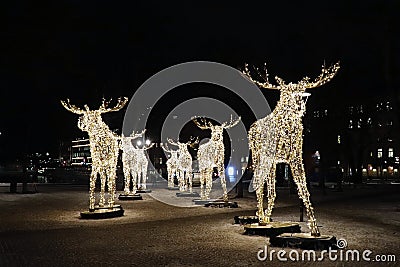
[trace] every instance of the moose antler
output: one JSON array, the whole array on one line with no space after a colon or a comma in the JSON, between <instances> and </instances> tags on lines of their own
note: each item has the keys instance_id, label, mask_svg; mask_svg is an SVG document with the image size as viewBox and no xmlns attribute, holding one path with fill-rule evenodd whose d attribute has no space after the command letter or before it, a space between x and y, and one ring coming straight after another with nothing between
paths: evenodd
<instances>
[{"instance_id":1,"label":"moose antler","mask_svg":"<svg viewBox=\"0 0 400 267\"><path fill-rule=\"evenodd\" d=\"M170 153L174 152L175 151L169 148L167 142L166 144L160 143L160 145L165 152Z\"/></svg>"},{"instance_id":2,"label":"moose antler","mask_svg":"<svg viewBox=\"0 0 400 267\"><path fill-rule=\"evenodd\" d=\"M198 117L194 117L193 119L192 117L192 120L199 128L203 130L208 129L210 129L214 126L211 123L204 118L200 118L201 122L201 123L197 120L199 119Z\"/></svg>"},{"instance_id":3,"label":"moose antler","mask_svg":"<svg viewBox=\"0 0 400 267\"><path fill-rule=\"evenodd\" d=\"M298 84L306 88L313 88L321 86L330 81L337 73L340 68L340 62L338 62L326 68L325 62L322 66L322 69L321 73L313 82L309 82L309 77L304 77Z\"/></svg>"},{"instance_id":4,"label":"moose antler","mask_svg":"<svg viewBox=\"0 0 400 267\"><path fill-rule=\"evenodd\" d=\"M103 97L102 104L99 109L100 112L103 113L111 112L120 110L121 109L125 106L128 100L128 98L126 97L120 98L122 97L118 98L118 101L115 107L111 108L108 108L108 106L112 99L111 99L108 101L106 101Z\"/></svg>"},{"instance_id":5,"label":"moose antler","mask_svg":"<svg viewBox=\"0 0 400 267\"><path fill-rule=\"evenodd\" d=\"M266 63L264 63L264 70L265 74L263 75L259 72L258 68L255 68L257 72L258 76L264 80L264 82L261 82L257 80L252 78L251 73L248 67L248 65L246 62L244 71L241 72L252 82L261 87L268 89L276 89L278 90L282 88L287 86L284 80L280 78L277 76L275 76L275 80L277 81L278 85L278 86L271 84L268 79L269 74L268 74L266 66Z\"/></svg>"},{"instance_id":6,"label":"moose antler","mask_svg":"<svg viewBox=\"0 0 400 267\"><path fill-rule=\"evenodd\" d=\"M330 81L336 74L340 67L339 65L340 61L326 68L325 62L322 66L322 71L320 75L313 81L309 82L310 78L306 76L295 85L305 88L313 88L321 86ZM252 78L250 71L247 64L245 64L245 68L242 72L249 80L253 82L257 85L264 88L271 89L280 89L284 88L288 86L285 81L277 76L275 78L278 84L278 86L271 84L268 80L269 75L267 72L266 66L264 63L264 68L265 74L263 75L259 72L257 67L256 69L258 76L262 78L265 82L261 82L257 80Z\"/></svg>"},{"instance_id":7,"label":"moose antler","mask_svg":"<svg viewBox=\"0 0 400 267\"><path fill-rule=\"evenodd\" d=\"M190 139L186 144L193 148L194 146L195 145L199 143L199 138L197 137L192 137L191 135Z\"/></svg>"},{"instance_id":8,"label":"moose antler","mask_svg":"<svg viewBox=\"0 0 400 267\"><path fill-rule=\"evenodd\" d=\"M177 146L179 146L178 142L176 142L172 139L171 138L167 138L167 142L172 145Z\"/></svg>"},{"instance_id":9,"label":"moose antler","mask_svg":"<svg viewBox=\"0 0 400 267\"><path fill-rule=\"evenodd\" d=\"M223 124L221 125L224 129L228 129L233 127L238 124L241 119L240 115L237 120L233 121L233 118L231 114L231 118L228 124L228 122L221 123Z\"/></svg>"},{"instance_id":10,"label":"moose antler","mask_svg":"<svg viewBox=\"0 0 400 267\"><path fill-rule=\"evenodd\" d=\"M83 110L74 105L70 104L70 100L68 99L65 101L61 100L61 104L62 104L64 108L73 113L78 114L84 114L85 112L85 110ZM85 106L86 110L88 110L88 106L86 104Z\"/></svg>"}]
</instances>

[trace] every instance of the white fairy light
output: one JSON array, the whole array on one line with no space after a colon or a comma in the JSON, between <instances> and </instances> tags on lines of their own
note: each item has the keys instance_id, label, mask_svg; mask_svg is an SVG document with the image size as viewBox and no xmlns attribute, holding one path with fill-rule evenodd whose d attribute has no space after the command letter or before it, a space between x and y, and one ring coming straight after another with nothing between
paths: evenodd
<instances>
[{"instance_id":1,"label":"white fairy light","mask_svg":"<svg viewBox=\"0 0 400 267\"><path fill-rule=\"evenodd\" d=\"M145 132L145 129L140 133L133 133L129 136L126 137L122 135L121 140L121 144L120 149L123 151L122 156L123 170L125 181L124 194L135 194L137 187L137 179L138 173L137 168L136 149L133 145L131 141L137 138L142 137ZM131 193L130 189L130 183L132 179L132 187L133 189Z\"/></svg>"},{"instance_id":2,"label":"white fairy light","mask_svg":"<svg viewBox=\"0 0 400 267\"><path fill-rule=\"evenodd\" d=\"M280 90L280 98L275 109L267 116L255 122L251 127L249 131L249 144L252 154L253 167L254 171L253 184L256 190L258 205L258 210L257 214L261 224L269 223L276 195L275 190L275 169L277 163L289 163L294 179L297 186L299 196L302 200L306 209L312 236L320 236L319 230L316 222L313 209L309 197L310 195L307 188L302 156L303 136L302 138L303 130L302 120L305 110L305 102L302 98L304 93L305 98L309 96L305 91L305 89L318 87L330 81L336 74L340 67L338 62L328 68L323 65L321 74L312 82L307 76L297 83L285 83L280 77L274 77L278 85L269 84L267 70L263 76L264 82L260 82L252 78L247 63L243 72L252 82L263 88ZM267 182L268 200L267 208L264 213L263 206L264 182Z\"/></svg>"},{"instance_id":3,"label":"white fairy light","mask_svg":"<svg viewBox=\"0 0 400 267\"><path fill-rule=\"evenodd\" d=\"M221 181L221 185L223 190L223 200L227 201L228 199L225 176L224 159L224 155L225 151L223 141L223 130L233 127L240 121L240 116L237 120L233 121L232 116L229 123L225 122L220 125L214 125L207 121L203 118L200 122L198 118L193 119L194 123L202 130L211 129L211 138L208 142L203 144L199 146L198 151L198 157L199 167L201 178L200 177L201 187L201 193L200 195L201 199L209 199L209 195L212 188L212 181L213 167L216 167Z\"/></svg>"},{"instance_id":4,"label":"white fairy light","mask_svg":"<svg viewBox=\"0 0 400 267\"><path fill-rule=\"evenodd\" d=\"M118 98L118 102L114 108L108 108L109 103L103 99L102 104L98 110L90 110L86 104L84 107L86 109L81 109L70 103L69 99L66 101L61 101L61 104L69 111L79 115L78 126L82 131L86 131L89 136L91 156L92 158L92 169L90 178L89 203L89 210L92 211L95 209L95 185L98 174L100 176L101 184L101 191L100 195L99 206L103 207L105 203L105 184L108 179L108 190L109 194L108 203L110 209L114 206L116 185L115 186L116 172L116 168L119 150L119 137L113 132L109 128L102 120L101 114L114 111L118 111L124 107L128 100L128 98Z\"/></svg>"},{"instance_id":5,"label":"white fairy light","mask_svg":"<svg viewBox=\"0 0 400 267\"><path fill-rule=\"evenodd\" d=\"M135 146L135 156L136 162L135 166L137 181L137 185L138 189L146 190L147 186L146 184L148 179L147 175L148 169L148 158L146 152L146 151L154 146L154 143L149 143L151 144L146 144L142 147ZM140 142L141 146L142 142Z\"/></svg>"},{"instance_id":6,"label":"white fairy light","mask_svg":"<svg viewBox=\"0 0 400 267\"><path fill-rule=\"evenodd\" d=\"M161 146L165 152L170 154L171 155L166 162L167 168L168 182L168 186L169 188L173 188L174 186L174 176L177 176L178 172L177 168L178 166L178 150L173 150L169 148L167 144L165 144L165 145L161 143Z\"/></svg>"},{"instance_id":7,"label":"white fairy light","mask_svg":"<svg viewBox=\"0 0 400 267\"><path fill-rule=\"evenodd\" d=\"M192 194L192 178L193 173L192 168L192 156L188 150L188 146L193 146L198 143L198 138L191 138L188 142L184 143L180 142L176 142L171 139L167 139L169 143L173 145L178 146L179 156L177 160L177 176L179 183L179 190L183 192L188 190Z\"/></svg>"}]
</instances>

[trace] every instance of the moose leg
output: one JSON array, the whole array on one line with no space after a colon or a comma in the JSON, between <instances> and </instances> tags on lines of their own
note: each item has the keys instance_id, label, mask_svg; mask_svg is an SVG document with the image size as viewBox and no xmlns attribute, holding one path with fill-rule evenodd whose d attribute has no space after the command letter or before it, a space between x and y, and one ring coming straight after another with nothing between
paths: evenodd
<instances>
[{"instance_id":1,"label":"moose leg","mask_svg":"<svg viewBox=\"0 0 400 267\"><path fill-rule=\"evenodd\" d=\"M275 182L275 176L276 166L274 162L271 164L270 162L270 167L271 168L267 169L268 173L266 173L267 177L267 183L268 201L267 208L265 212L265 218L264 220L268 223L269 223L274 205L275 197L276 199Z\"/></svg>"},{"instance_id":2,"label":"moose leg","mask_svg":"<svg viewBox=\"0 0 400 267\"><path fill-rule=\"evenodd\" d=\"M116 170L112 168L110 171L109 169L107 173L108 181L108 189L109 195L108 202L109 208L112 208L114 206L115 196L115 190L116 174Z\"/></svg>"},{"instance_id":3,"label":"moose leg","mask_svg":"<svg viewBox=\"0 0 400 267\"><path fill-rule=\"evenodd\" d=\"M135 172L132 170L131 169L130 173L132 177L132 193L135 194L136 192L137 187L136 182ZM128 191L129 193L129 189L128 187Z\"/></svg>"},{"instance_id":4,"label":"moose leg","mask_svg":"<svg viewBox=\"0 0 400 267\"><path fill-rule=\"evenodd\" d=\"M95 187L97 176L97 172L93 171L92 172L90 178L89 201L89 211L94 211L95 209Z\"/></svg>"},{"instance_id":5,"label":"moose leg","mask_svg":"<svg viewBox=\"0 0 400 267\"><path fill-rule=\"evenodd\" d=\"M210 169L206 169L205 176L205 181L206 185L205 186L205 199L209 199L209 195L212 188L212 178L213 170L212 168Z\"/></svg>"},{"instance_id":6,"label":"moose leg","mask_svg":"<svg viewBox=\"0 0 400 267\"><path fill-rule=\"evenodd\" d=\"M127 166L125 166L126 164L123 165L124 181L125 181L124 192L125 194L129 194L130 190L129 191L131 177L130 172L130 168Z\"/></svg>"},{"instance_id":7,"label":"moose leg","mask_svg":"<svg viewBox=\"0 0 400 267\"><path fill-rule=\"evenodd\" d=\"M309 226L311 231L311 235L314 236L320 236L319 230L316 221L314 214L313 208L310 201L309 197L310 195L307 188L306 182L306 178L304 170L304 167L301 161L295 160L294 160L290 165L292 172L293 177L298 189L298 192L299 196L303 201L307 214L309 222Z\"/></svg>"},{"instance_id":8,"label":"moose leg","mask_svg":"<svg viewBox=\"0 0 400 267\"><path fill-rule=\"evenodd\" d=\"M190 169L187 171L188 179L188 188L190 193L194 192L192 190L192 179L193 179L192 175L193 175L191 170Z\"/></svg>"},{"instance_id":9,"label":"moose leg","mask_svg":"<svg viewBox=\"0 0 400 267\"><path fill-rule=\"evenodd\" d=\"M218 169L219 177L220 175L220 180L223 191L223 199L224 201L228 201L227 189L226 184L225 173L223 165L222 167L221 165Z\"/></svg>"},{"instance_id":10,"label":"moose leg","mask_svg":"<svg viewBox=\"0 0 400 267\"><path fill-rule=\"evenodd\" d=\"M200 193L201 199L205 199L205 196L204 189L207 170L206 169L202 169L204 170L201 170L200 177Z\"/></svg>"},{"instance_id":11,"label":"moose leg","mask_svg":"<svg viewBox=\"0 0 400 267\"><path fill-rule=\"evenodd\" d=\"M264 201L264 180L260 169L256 169L254 173L253 182L254 186L256 190L257 204L258 211L256 212L256 216L258 216L259 222L261 224L265 224L265 222L264 217L265 219L263 203Z\"/></svg>"},{"instance_id":12,"label":"moose leg","mask_svg":"<svg viewBox=\"0 0 400 267\"><path fill-rule=\"evenodd\" d=\"M142 180L143 184L142 185L144 190L146 190L147 187L146 183L147 185L147 167L142 167Z\"/></svg>"},{"instance_id":13,"label":"moose leg","mask_svg":"<svg viewBox=\"0 0 400 267\"><path fill-rule=\"evenodd\" d=\"M100 194L99 207L103 207L105 202L105 193L106 177L106 173L103 169L100 173L101 189Z\"/></svg>"},{"instance_id":14,"label":"moose leg","mask_svg":"<svg viewBox=\"0 0 400 267\"><path fill-rule=\"evenodd\" d=\"M172 170L169 168L168 171L168 187L174 187L173 177L174 177Z\"/></svg>"}]
</instances>

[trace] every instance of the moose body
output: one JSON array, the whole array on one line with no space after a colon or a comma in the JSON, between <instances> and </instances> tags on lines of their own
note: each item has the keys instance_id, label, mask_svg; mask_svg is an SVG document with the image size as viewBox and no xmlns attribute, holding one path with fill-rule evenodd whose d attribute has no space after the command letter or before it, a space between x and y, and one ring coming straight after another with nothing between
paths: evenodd
<instances>
[{"instance_id":1,"label":"moose body","mask_svg":"<svg viewBox=\"0 0 400 267\"><path fill-rule=\"evenodd\" d=\"M200 129L211 129L211 139L206 143L200 145L198 149L198 158L200 174L200 181L201 193L200 195L202 199L209 199L209 195L212 188L212 176L214 167L217 168L220 179L221 184L223 191L223 200L227 201L228 199L225 176L224 159L224 155L225 151L223 141L223 130L230 128L234 126L240 121L240 117L235 122L231 119L230 123L222 123L222 126L217 125L213 125L209 122L203 120L203 124L196 119L193 120Z\"/></svg>"},{"instance_id":2,"label":"moose body","mask_svg":"<svg viewBox=\"0 0 400 267\"><path fill-rule=\"evenodd\" d=\"M137 134L133 133L128 137L122 136L121 139L121 145L120 149L124 152L122 154L123 170L125 181L124 194L135 194L137 187L137 179L138 173L137 169L136 148L132 144L132 140L142 136L144 134L145 130L141 133ZM133 187L132 193L130 190L131 180L132 182L132 189Z\"/></svg>"},{"instance_id":3,"label":"moose body","mask_svg":"<svg viewBox=\"0 0 400 267\"><path fill-rule=\"evenodd\" d=\"M253 177L252 184L256 192L258 207L257 215L259 219L259 224L269 224L276 195L275 187L276 163L285 163L289 164L293 177L298 189L299 196L303 201L307 214L312 235L316 237L320 235L310 200L310 195L307 188L306 179L302 157L303 135L302 119L305 112L305 103L302 97L306 89L320 86L329 81L336 74L339 67L338 63L326 69L323 65L322 74L310 83L308 77L303 78L300 82L287 84L277 76L278 87L269 83L267 74L263 83L252 79L247 66L244 72L251 80L261 87L280 90L280 98L275 109L267 116L255 122L251 127L249 131L249 146L252 154L253 168ZM268 200L267 208L264 212L264 185L265 181L267 185L267 193Z\"/></svg>"},{"instance_id":4,"label":"moose body","mask_svg":"<svg viewBox=\"0 0 400 267\"><path fill-rule=\"evenodd\" d=\"M109 128L102 120L101 114L113 111L119 111L127 102L127 98L119 99L117 105L113 108L108 108L108 103L103 98L103 103L98 110L90 110L86 104L85 109L81 109L75 106L70 104L69 99L65 102L61 101L62 105L68 110L81 116L78 121L78 128L87 132L89 136L91 156L92 158L92 169L90 178L89 201L89 210L92 211L95 209L95 185L97 177L100 176L101 188L99 206L103 207L105 203L105 186L107 181L109 197L108 202L109 208L113 208L115 199L115 195L116 185L115 181L116 177L116 168L119 150L119 137L113 132Z\"/></svg>"}]
</instances>

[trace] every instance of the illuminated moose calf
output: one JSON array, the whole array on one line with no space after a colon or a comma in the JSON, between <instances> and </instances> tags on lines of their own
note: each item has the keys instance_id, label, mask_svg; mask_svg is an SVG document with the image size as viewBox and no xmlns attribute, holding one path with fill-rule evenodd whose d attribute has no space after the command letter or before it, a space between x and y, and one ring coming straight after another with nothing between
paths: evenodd
<instances>
[{"instance_id":1,"label":"illuminated moose calf","mask_svg":"<svg viewBox=\"0 0 400 267\"><path fill-rule=\"evenodd\" d=\"M209 199L209 194L212 188L212 182L213 168L216 167L220 178L223 191L223 200L226 201L228 200L226 185L224 163L224 153L225 151L223 141L223 130L233 127L240 121L240 116L235 122L231 119L229 123L225 122L220 125L212 125L209 121L202 119L200 123L197 118L193 119L194 123L202 130L211 129L211 139L206 143L200 145L198 149L198 158L200 174L201 192L201 199Z\"/></svg>"},{"instance_id":2,"label":"illuminated moose calf","mask_svg":"<svg viewBox=\"0 0 400 267\"><path fill-rule=\"evenodd\" d=\"M119 137L109 129L109 128L102 120L101 114L114 111L118 111L124 107L128 100L126 97L122 99L120 97L116 106L112 108L108 108L109 102L105 102L104 98L102 104L98 110L90 110L86 104L84 107L86 109L82 109L70 104L69 98L66 102L61 100L61 104L69 111L79 115L78 126L82 131L86 131L89 135L91 158L92 156L92 169L90 179L90 185L89 210L92 211L95 209L95 185L98 174L100 176L101 188L99 206L103 207L105 203L105 185L108 178L108 191L109 195L108 202L109 207L112 208L114 204L116 186L115 185L117 160L119 151L119 147L118 143Z\"/></svg>"},{"instance_id":3,"label":"illuminated moose calf","mask_svg":"<svg viewBox=\"0 0 400 267\"><path fill-rule=\"evenodd\" d=\"M252 182L256 192L258 204L258 210L257 214L261 224L269 223L276 195L275 188L275 178L276 174L275 169L277 163L286 163L290 165L294 181L297 185L299 197L303 200L304 205L306 209L312 236L320 236L319 230L314 216L314 212L309 197L310 195L307 188L306 179L302 157L303 133L302 117L305 111L305 102L302 97L306 89L322 86L333 78L339 69L339 62L327 68L322 66L322 72L312 83L307 76L297 83L285 83L280 77L275 77L278 85L269 84L267 71L265 73L264 82L260 82L252 79L247 64L243 73L252 81L259 86L263 88L280 90L280 99L277 104L275 109L267 116L255 122L251 127L249 131L249 144L252 154L254 174ZM264 213L263 207L264 187L265 182L267 183L268 199L267 208Z\"/></svg>"},{"instance_id":4,"label":"illuminated moose calf","mask_svg":"<svg viewBox=\"0 0 400 267\"><path fill-rule=\"evenodd\" d=\"M169 188L173 188L174 186L174 177L175 175L178 176L178 150L174 150L170 149L169 148L167 144L165 145L161 144L162 147L165 152L171 154L171 157L167 160L166 165L167 165L168 181L168 186Z\"/></svg>"},{"instance_id":5,"label":"illuminated moose calf","mask_svg":"<svg viewBox=\"0 0 400 267\"><path fill-rule=\"evenodd\" d=\"M198 143L198 138L195 139L191 138L191 140L185 143L177 142L173 141L172 139L168 139L168 142L171 144L179 147L179 156L177 162L177 175L179 183L179 187L180 191L188 191L192 193L192 157L188 150L188 146L193 146Z\"/></svg>"},{"instance_id":6,"label":"illuminated moose calf","mask_svg":"<svg viewBox=\"0 0 400 267\"><path fill-rule=\"evenodd\" d=\"M142 137L145 132L145 129L140 133L135 134L134 132L129 136L126 137L122 135L121 139L120 148L123 152L122 155L123 169L125 181L124 193L127 195L132 193L133 195L136 191L137 185L137 173L136 161L137 163L136 154L136 148L132 144L132 140L137 138ZM130 192L130 186L132 180L132 186L133 190L134 191Z\"/></svg>"},{"instance_id":7,"label":"illuminated moose calf","mask_svg":"<svg viewBox=\"0 0 400 267\"><path fill-rule=\"evenodd\" d=\"M134 146L135 148L135 156L134 156L136 160L135 169L137 180L137 186L139 190L146 190L147 186L146 186L148 167L148 159L146 153L146 151L154 146L154 142L153 144L146 142L145 143L142 147ZM142 144L138 144L139 146Z\"/></svg>"}]
</instances>

